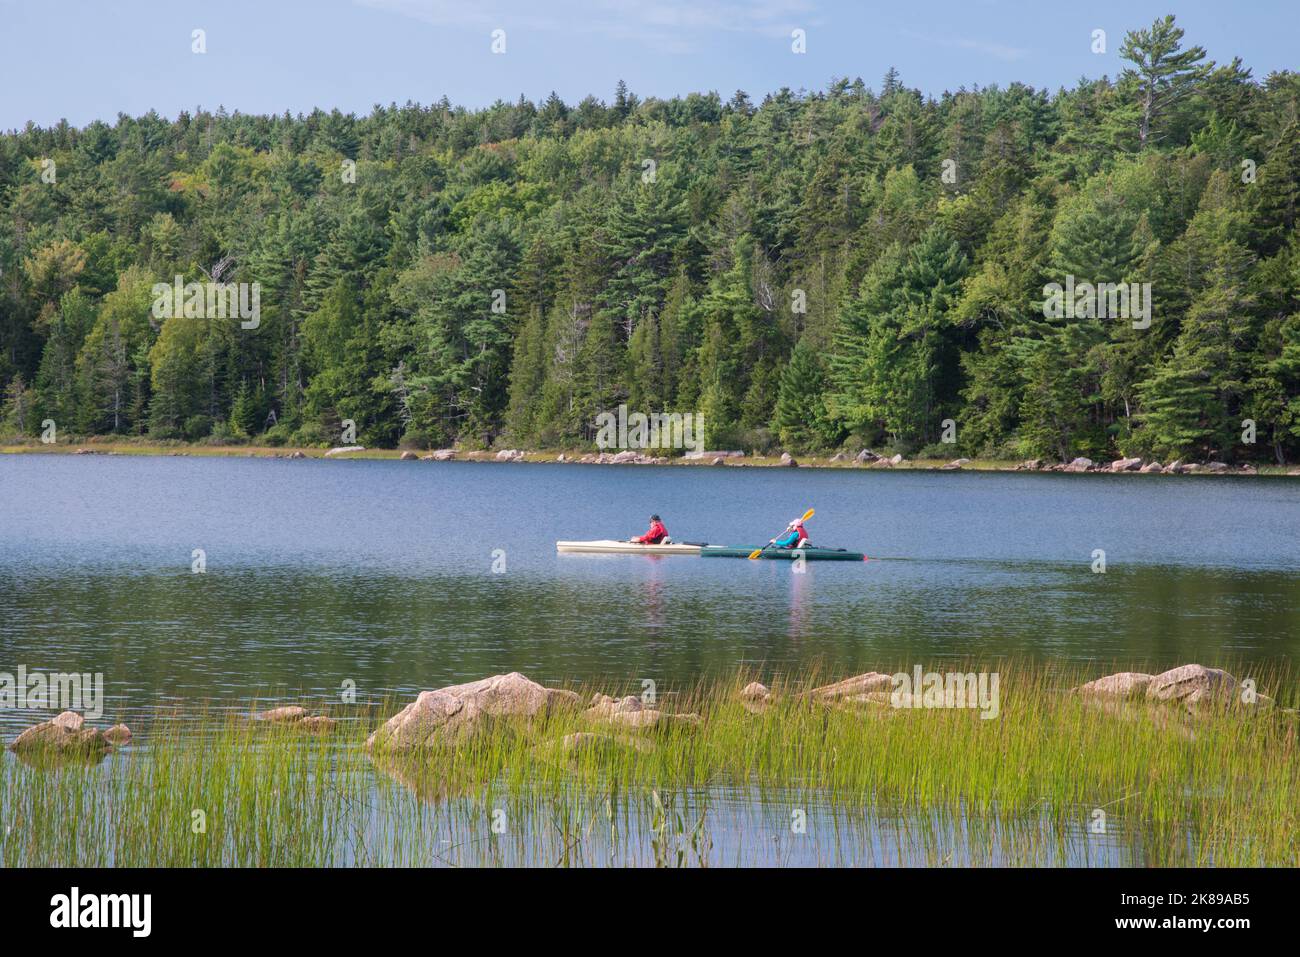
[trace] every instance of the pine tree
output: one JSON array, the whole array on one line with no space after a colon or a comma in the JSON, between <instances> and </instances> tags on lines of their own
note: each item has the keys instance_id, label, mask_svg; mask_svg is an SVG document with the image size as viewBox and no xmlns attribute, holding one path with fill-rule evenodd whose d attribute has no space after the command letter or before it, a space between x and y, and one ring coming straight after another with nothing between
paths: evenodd
<instances>
[{"instance_id":1,"label":"pine tree","mask_svg":"<svg viewBox=\"0 0 1300 957\"><path fill-rule=\"evenodd\" d=\"M827 381L825 368L813 348L801 339L793 351L789 362L781 376L773 424L783 445L793 451L808 451L825 449L834 445L842 434L831 418L826 407L825 396Z\"/></svg>"},{"instance_id":2,"label":"pine tree","mask_svg":"<svg viewBox=\"0 0 1300 957\"><path fill-rule=\"evenodd\" d=\"M1174 112L1183 106L1214 65L1201 63L1207 53L1202 46L1194 46L1182 51L1183 30L1175 25L1175 18L1170 15L1155 21L1149 29L1128 32L1120 51L1121 57L1135 65L1123 71L1122 78L1135 83L1140 116L1139 143L1143 147L1162 138Z\"/></svg>"},{"instance_id":3,"label":"pine tree","mask_svg":"<svg viewBox=\"0 0 1300 957\"><path fill-rule=\"evenodd\" d=\"M17 374L10 381L4 393L4 402L0 409L0 425L18 435L28 434L36 424L33 409L36 399L34 391L27 386L21 374Z\"/></svg>"},{"instance_id":4,"label":"pine tree","mask_svg":"<svg viewBox=\"0 0 1300 957\"><path fill-rule=\"evenodd\" d=\"M231 408L229 420L229 428L236 436L249 437L258 433L262 423L257 397L245 382L241 382L236 392Z\"/></svg>"},{"instance_id":5,"label":"pine tree","mask_svg":"<svg viewBox=\"0 0 1300 957\"><path fill-rule=\"evenodd\" d=\"M1172 457L1206 456L1214 447L1222 447L1222 439L1227 426L1215 389L1213 369L1207 365L1204 355L1199 355L1183 340L1176 345L1174 354L1141 385L1142 411L1138 417L1142 425L1144 444L1158 455Z\"/></svg>"},{"instance_id":6,"label":"pine tree","mask_svg":"<svg viewBox=\"0 0 1300 957\"><path fill-rule=\"evenodd\" d=\"M957 355L952 342L954 333L949 314L966 268L966 260L940 227L933 227L908 251L896 244L875 264L863 282L858 298L843 310L832 366L835 394L830 403L844 426L869 441L876 430L886 431L894 442L917 447L933 441L959 387Z\"/></svg>"},{"instance_id":7,"label":"pine tree","mask_svg":"<svg viewBox=\"0 0 1300 957\"><path fill-rule=\"evenodd\" d=\"M1257 175L1253 229L1256 235L1256 244L1263 255L1272 255L1294 234L1300 214L1300 121L1293 119L1283 131L1280 138L1268 153Z\"/></svg>"}]
</instances>

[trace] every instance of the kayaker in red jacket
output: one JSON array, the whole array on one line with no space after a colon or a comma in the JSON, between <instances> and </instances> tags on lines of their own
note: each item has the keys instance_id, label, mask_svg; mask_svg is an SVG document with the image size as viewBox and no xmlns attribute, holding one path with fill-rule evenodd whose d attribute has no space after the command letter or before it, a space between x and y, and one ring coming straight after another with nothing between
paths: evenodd
<instances>
[{"instance_id":1,"label":"kayaker in red jacket","mask_svg":"<svg viewBox=\"0 0 1300 957\"><path fill-rule=\"evenodd\" d=\"M668 537L668 532L657 514L651 516L649 529L643 536L631 538L630 542L641 544L659 544L665 541Z\"/></svg>"}]
</instances>

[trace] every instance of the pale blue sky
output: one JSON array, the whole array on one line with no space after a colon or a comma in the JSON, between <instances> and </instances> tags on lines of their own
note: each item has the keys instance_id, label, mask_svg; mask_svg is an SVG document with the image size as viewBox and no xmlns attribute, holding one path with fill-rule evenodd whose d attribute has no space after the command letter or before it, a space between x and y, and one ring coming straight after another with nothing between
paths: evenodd
<instances>
[{"instance_id":1,"label":"pale blue sky","mask_svg":"<svg viewBox=\"0 0 1300 957\"><path fill-rule=\"evenodd\" d=\"M553 89L572 104L590 92L608 101L620 77L640 96L744 89L756 100L781 87L821 89L835 76L861 77L875 89L891 63L907 83L935 96L946 89L1019 80L1052 89L1119 70L1118 51L1124 32L1172 11L1187 32L1187 42L1201 44L1221 63L1240 55L1259 79L1274 70L1295 68L1300 6L1295 0L1252 0L1246 4L1206 0L1098 0L1086 3L1045 0L587 0L228 0L0 0L0 130L67 120L76 125L154 109L168 117L197 106L258 113L337 108L365 114L375 102L431 102L446 94L453 103L475 107L525 94L536 101ZM790 34L795 27L807 31L807 54L792 54ZM491 53L491 34L497 27L506 30L506 55ZM1092 30L1107 30L1107 53L1090 52ZM207 54L191 53L191 32L206 30Z\"/></svg>"}]
</instances>

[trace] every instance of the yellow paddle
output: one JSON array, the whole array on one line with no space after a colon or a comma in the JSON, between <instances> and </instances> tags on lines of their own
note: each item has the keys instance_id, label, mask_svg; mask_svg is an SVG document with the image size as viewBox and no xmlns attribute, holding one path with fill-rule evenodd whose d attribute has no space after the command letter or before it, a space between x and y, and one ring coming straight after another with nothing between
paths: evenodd
<instances>
[{"instance_id":1,"label":"yellow paddle","mask_svg":"<svg viewBox=\"0 0 1300 957\"><path fill-rule=\"evenodd\" d=\"M748 557L751 560L758 559L763 551L770 546L770 542L768 546L764 546L751 552ZM815 514L815 510L810 507L804 514L800 520L802 522L806 522Z\"/></svg>"}]
</instances>

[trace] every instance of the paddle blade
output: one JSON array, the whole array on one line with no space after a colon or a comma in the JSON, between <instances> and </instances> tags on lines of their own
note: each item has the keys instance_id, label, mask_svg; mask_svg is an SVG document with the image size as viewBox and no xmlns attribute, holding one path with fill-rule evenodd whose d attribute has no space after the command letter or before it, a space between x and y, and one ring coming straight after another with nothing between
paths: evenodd
<instances>
[{"instance_id":1,"label":"paddle blade","mask_svg":"<svg viewBox=\"0 0 1300 957\"><path fill-rule=\"evenodd\" d=\"M801 520L805 522L815 515L815 511L813 508L809 508L804 514Z\"/></svg>"},{"instance_id":2,"label":"paddle blade","mask_svg":"<svg viewBox=\"0 0 1300 957\"><path fill-rule=\"evenodd\" d=\"M753 560L757 559L761 556L762 549L755 549L755 550L749 554L748 559Z\"/></svg>"}]
</instances>

